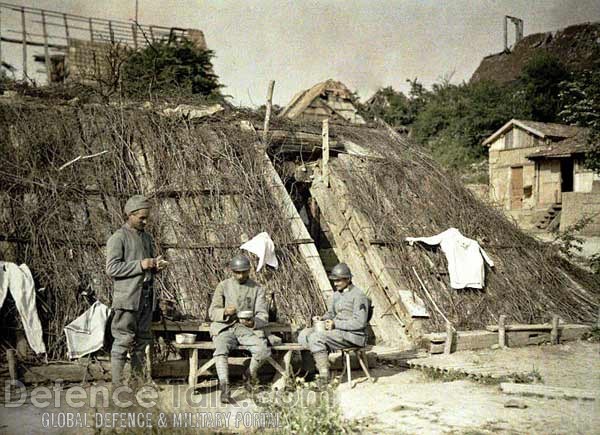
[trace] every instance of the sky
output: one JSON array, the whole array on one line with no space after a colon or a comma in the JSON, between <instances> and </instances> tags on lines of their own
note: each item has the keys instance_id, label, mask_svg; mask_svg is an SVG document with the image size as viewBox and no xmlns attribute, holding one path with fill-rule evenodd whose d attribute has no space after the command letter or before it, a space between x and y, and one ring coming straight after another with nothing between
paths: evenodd
<instances>
[{"instance_id":1,"label":"sky","mask_svg":"<svg viewBox=\"0 0 600 435\"><path fill-rule=\"evenodd\" d=\"M224 92L232 97L235 104L254 107L264 103L269 79L276 82L273 103L286 105L295 93L330 78L341 81L365 100L380 87L389 86L407 92L407 80L416 78L428 87L443 78L450 78L454 84L468 80L484 56L503 51L503 16L510 15L524 19L524 35L557 30L578 23L600 21L600 0L359 0L218 0L138 0L139 23L199 29L203 31L208 45L217 54L213 61L216 73L225 87ZM9 3L101 18L127 20L135 18L135 0L5 0ZM18 66L21 61L21 46L2 44L2 59ZM3 36L18 17L4 15L1 23ZM514 40L514 25L509 27L509 43Z\"/></svg>"}]
</instances>

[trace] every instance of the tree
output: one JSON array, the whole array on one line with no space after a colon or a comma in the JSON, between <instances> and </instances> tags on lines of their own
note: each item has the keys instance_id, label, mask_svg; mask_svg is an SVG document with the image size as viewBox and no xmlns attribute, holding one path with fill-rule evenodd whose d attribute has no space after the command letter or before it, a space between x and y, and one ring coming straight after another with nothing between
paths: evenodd
<instances>
[{"instance_id":1,"label":"tree","mask_svg":"<svg viewBox=\"0 0 600 435\"><path fill-rule=\"evenodd\" d=\"M597 173L600 173L600 61L596 61L595 65L591 68L575 74L571 80L561 83L560 98L562 109L559 114L560 118L566 123L589 127L589 133L587 139L589 150L586 154L585 165ZM596 53L596 60L600 52L599 48Z\"/></svg>"},{"instance_id":2,"label":"tree","mask_svg":"<svg viewBox=\"0 0 600 435\"><path fill-rule=\"evenodd\" d=\"M122 77L122 84L124 93L129 96L140 95L183 95L200 94L206 96L217 94L222 86L218 81L218 77L214 72L211 60L214 56L214 51L198 49L190 40L184 39L176 41L162 41L154 43L130 56L123 66Z\"/></svg>"},{"instance_id":3,"label":"tree","mask_svg":"<svg viewBox=\"0 0 600 435\"><path fill-rule=\"evenodd\" d=\"M519 79L522 86L525 98L526 110L529 119L536 121L547 122L554 122L558 120L558 114L560 110L560 104L559 93L560 83L569 79L569 73L565 67L556 56L540 50L528 62L523 69Z\"/></svg>"}]
</instances>

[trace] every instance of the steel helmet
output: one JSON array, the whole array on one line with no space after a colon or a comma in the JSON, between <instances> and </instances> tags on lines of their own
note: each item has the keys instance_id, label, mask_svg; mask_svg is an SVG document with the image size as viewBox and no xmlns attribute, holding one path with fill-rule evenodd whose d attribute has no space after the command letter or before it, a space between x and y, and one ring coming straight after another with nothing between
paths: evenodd
<instances>
[{"instance_id":1,"label":"steel helmet","mask_svg":"<svg viewBox=\"0 0 600 435\"><path fill-rule=\"evenodd\" d=\"M241 255L237 255L231 259L230 264L229 263L231 270L238 272L250 270L250 263L249 259L245 256L240 254Z\"/></svg>"},{"instance_id":2,"label":"steel helmet","mask_svg":"<svg viewBox=\"0 0 600 435\"><path fill-rule=\"evenodd\" d=\"M351 279L352 275L349 267L344 263L339 263L333 267L330 274L329 275L329 279L332 280L347 279Z\"/></svg>"}]
</instances>

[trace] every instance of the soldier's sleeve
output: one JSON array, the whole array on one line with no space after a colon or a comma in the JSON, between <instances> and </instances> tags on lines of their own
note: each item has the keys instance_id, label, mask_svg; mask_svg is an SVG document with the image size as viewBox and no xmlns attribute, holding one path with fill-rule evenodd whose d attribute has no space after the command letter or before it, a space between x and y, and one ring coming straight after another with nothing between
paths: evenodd
<instances>
[{"instance_id":1,"label":"soldier's sleeve","mask_svg":"<svg viewBox=\"0 0 600 435\"><path fill-rule=\"evenodd\" d=\"M216 288L209 309L209 317L211 321L220 322L224 322L224 300L223 287L222 283L219 283Z\"/></svg>"},{"instance_id":2,"label":"soldier's sleeve","mask_svg":"<svg viewBox=\"0 0 600 435\"><path fill-rule=\"evenodd\" d=\"M335 301L339 294L336 292L334 292L330 300L328 310L321 318L324 320L334 319L336 315L335 308Z\"/></svg>"},{"instance_id":3,"label":"soldier's sleeve","mask_svg":"<svg viewBox=\"0 0 600 435\"><path fill-rule=\"evenodd\" d=\"M259 287L257 293L254 310L255 313L254 318L254 329L260 329L268 324L268 307L265 295L265 290L261 287Z\"/></svg>"},{"instance_id":4,"label":"soldier's sleeve","mask_svg":"<svg viewBox=\"0 0 600 435\"><path fill-rule=\"evenodd\" d=\"M135 276L143 273L140 260L126 261L124 259L124 250L125 248L123 239L121 233L115 233L108 239L106 247L106 265L105 270L108 275L113 278L126 278Z\"/></svg>"},{"instance_id":5,"label":"soldier's sleeve","mask_svg":"<svg viewBox=\"0 0 600 435\"><path fill-rule=\"evenodd\" d=\"M367 297L363 294L362 294L355 297L353 303L353 313L352 318L345 320L334 319L335 328L340 330L351 331L363 330L367 325L369 302Z\"/></svg>"}]
</instances>

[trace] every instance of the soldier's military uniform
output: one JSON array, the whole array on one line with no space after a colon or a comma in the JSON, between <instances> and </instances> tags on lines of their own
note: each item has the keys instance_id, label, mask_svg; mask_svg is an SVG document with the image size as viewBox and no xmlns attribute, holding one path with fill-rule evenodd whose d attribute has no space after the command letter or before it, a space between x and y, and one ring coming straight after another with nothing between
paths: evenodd
<instances>
[{"instance_id":1,"label":"soldier's military uniform","mask_svg":"<svg viewBox=\"0 0 600 435\"><path fill-rule=\"evenodd\" d=\"M298 339L299 343L310 349L311 353L326 352L355 346L362 347L366 345L367 339L367 331L370 301L361 289L351 283L342 293L335 292L328 311L321 319L326 320L330 319L334 321L334 329L322 332L309 327L300 332Z\"/></svg>"},{"instance_id":2,"label":"soldier's military uniform","mask_svg":"<svg viewBox=\"0 0 600 435\"><path fill-rule=\"evenodd\" d=\"M222 391L227 391L228 377L227 357L231 351L241 345L247 346L252 355L249 370L249 376L255 378L258 369L264 360L270 356L271 352L262 329L268 322L268 310L264 291L256 282L249 278L244 283L240 283L233 277L220 282L215 291L209 310L209 316L212 322L210 327L210 331L215 347L213 355L216 359L216 367ZM230 316L223 315L226 306L235 306L237 313L244 311L254 311L254 328L252 329L239 323L236 315Z\"/></svg>"}]
</instances>

